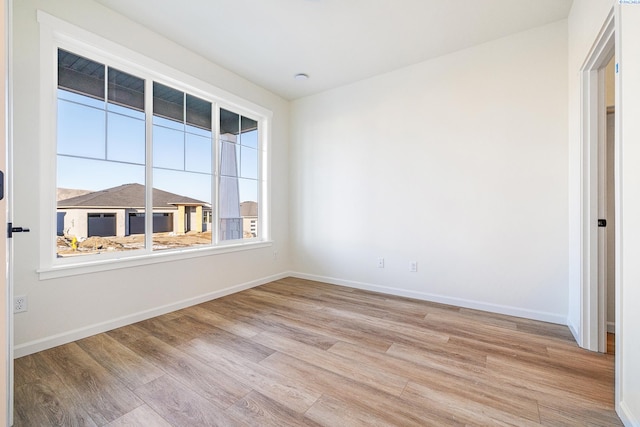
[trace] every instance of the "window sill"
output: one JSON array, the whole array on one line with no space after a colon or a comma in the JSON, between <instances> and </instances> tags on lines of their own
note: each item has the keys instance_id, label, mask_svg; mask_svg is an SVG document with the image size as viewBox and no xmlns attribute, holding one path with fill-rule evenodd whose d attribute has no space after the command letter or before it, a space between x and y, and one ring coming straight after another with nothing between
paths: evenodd
<instances>
[{"instance_id":1,"label":"window sill","mask_svg":"<svg viewBox=\"0 0 640 427\"><path fill-rule=\"evenodd\" d=\"M45 268L38 269L37 272L40 280L46 280L71 276L125 268L135 267L201 257L263 248L273 246L271 241L240 243L214 247L186 249L151 253L146 253L142 255L123 258L86 261L79 263L61 265Z\"/></svg>"}]
</instances>

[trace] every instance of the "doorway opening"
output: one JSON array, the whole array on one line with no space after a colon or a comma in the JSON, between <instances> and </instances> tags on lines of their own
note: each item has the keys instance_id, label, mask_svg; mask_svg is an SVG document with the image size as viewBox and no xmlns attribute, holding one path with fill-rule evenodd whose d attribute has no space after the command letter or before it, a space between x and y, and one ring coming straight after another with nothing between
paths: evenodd
<instances>
[{"instance_id":1,"label":"doorway opening","mask_svg":"<svg viewBox=\"0 0 640 427\"><path fill-rule=\"evenodd\" d=\"M603 245L604 253L599 253L599 264L603 264L604 313L603 313L606 330L603 353L615 353L615 256L615 134L615 66L616 62L614 55L604 69L605 89L605 100L606 114L605 129L604 154L599 171L601 175L599 185L602 190L599 200L600 217L607 220Z\"/></svg>"},{"instance_id":2,"label":"doorway opening","mask_svg":"<svg viewBox=\"0 0 640 427\"><path fill-rule=\"evenodd\" d=\"M607 333L615 331L615 217L616 195L616 127L615 110L617 65L615 59L615 29L614 14L612 10L582 69L582 181L581 228L582 232L581 281L581 344L585 349L606 353L608 341L614 338Z\"/></svg>"}]
</instances>

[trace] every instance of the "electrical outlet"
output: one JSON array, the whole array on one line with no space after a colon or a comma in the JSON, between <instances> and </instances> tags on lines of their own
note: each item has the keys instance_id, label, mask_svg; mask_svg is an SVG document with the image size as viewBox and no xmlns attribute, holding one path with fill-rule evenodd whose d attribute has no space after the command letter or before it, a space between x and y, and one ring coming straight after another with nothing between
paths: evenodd
<instances>
[{"instance_id":1,"label":"electrical outlet","mask_svg":"<svg viewBox=\"0 0 640 427\"><path fill-rule=\"evenodd\" d=\"M384 268L384 258L378 258L377 260L377 264L378 268Z\"/></svg>"},{"instance_id":2,"label":"electrical outlet","mask_svg":"<svg viewBox=\"0 0 640 427\"><path fill-rule=\"evenodd\" d=\"M412 272L417 272L418 268L417 263L416 261L412 261L410 264L409 271Z\"/></svg>"},{"instance_id":3,"label":"electrical outlet","mask_svg":"<svg viewBox=\"0 0 640 427\"><path fill-rule=\"evenodd\" d=\"M15 296L14 299L14 313L25 312L26 312L28 307L27 302L28 304L27 296L25 295L21 295L23 296Z\"/></svg>"}]
</instances>

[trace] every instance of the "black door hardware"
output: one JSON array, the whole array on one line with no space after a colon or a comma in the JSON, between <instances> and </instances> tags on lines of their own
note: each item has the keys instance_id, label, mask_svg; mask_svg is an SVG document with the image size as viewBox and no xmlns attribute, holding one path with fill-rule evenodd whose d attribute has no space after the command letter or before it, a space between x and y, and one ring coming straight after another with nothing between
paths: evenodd
<instances>
[{"instance_id":1,"label":"black door hardware","mask_svg":"<svg viewBox=\"0 0 640 427\"><path fill-rule=\"evenodd\" d=\"M29 232L30 230L29 228L17 227L13 227L13 223L8 223L7 232L7 236L8 238L12 238L13 233L25 232Z\"/></svg>"}]
</instances>

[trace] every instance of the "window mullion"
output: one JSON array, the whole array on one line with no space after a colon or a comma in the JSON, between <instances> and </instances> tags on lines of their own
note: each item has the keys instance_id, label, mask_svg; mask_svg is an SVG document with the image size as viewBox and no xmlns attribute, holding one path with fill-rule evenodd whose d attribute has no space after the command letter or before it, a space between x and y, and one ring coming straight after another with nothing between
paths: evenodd
<instances>
[{"instance_id":1,"label":"window mullion","mask_svg":"<svg viewBox=\"0 0 640 427\"><path fill-rule=\"evenodd\" d=\"M183 95L183 124L182 122L183 128L183 161L182 170L185 171L187 170L187 146L186 148L187 142L187 96L186 91Z\"/></svg>"},{"instance_id":2,"label":"window mullion","mask_svg":"<svg viewBox=\"0 0 640 427\"><path fill-rule=\"evenodd\" d=\"M145 86L145 148L146 155L145 160L145 250L151 253L153 246L153 155L153 83L151 79L145 79Z\"/></svg>"},{"instance_id":3,"label":"window mullion","mask_svg":"<svg viewBox=\"0 0 640 427\"><path fill-rule=\"evenodd\" d=\"M108 156L109 126L108 98L108 93L109 69L105 64L104 69L105 69L104 76L105 74L104 84L104 91L105 95L103 100L105 104L104 103L105 126L104 151L104 160L108 160Z\"/></svg>"},{"instance_id":4,"label":"window mullion","mask_svg":"<svg viewBox=\"0 0 640 427\"><path fill-rule=\"evenodd\" d=\"M258 126L257 135L258 142L257 147L257 157L258 161L257 170L257 193L258 205L257 212L258 216L257 221L258 232L255 236L262 239L268 234L268 227L265 226L266 222L266 211L264 208L266 197L264 197L265 191L264 187L266 182L264 175L265 170L264 163L267 160L263 150L264 145L263 142L264 123Z\"/></svg>"},{"instance_id":5,"label":"window mullion","mask_svg":"<svg viewBox=\"0 0 640 427\"><path fill-rule=\"evenodd\" d=\"M213 172L212 176L213 182L211 187L213 192L211 200L212 200L212 239L214 244L218 245L220 241L219 235L220 219L220 202L219 197L220 193L219 189L220 177L220 152L221 148L220 144L220 108L218 103L214 103L214 108L212 108L213 141L212 160Z\"/></svg>"}]
</instances>

